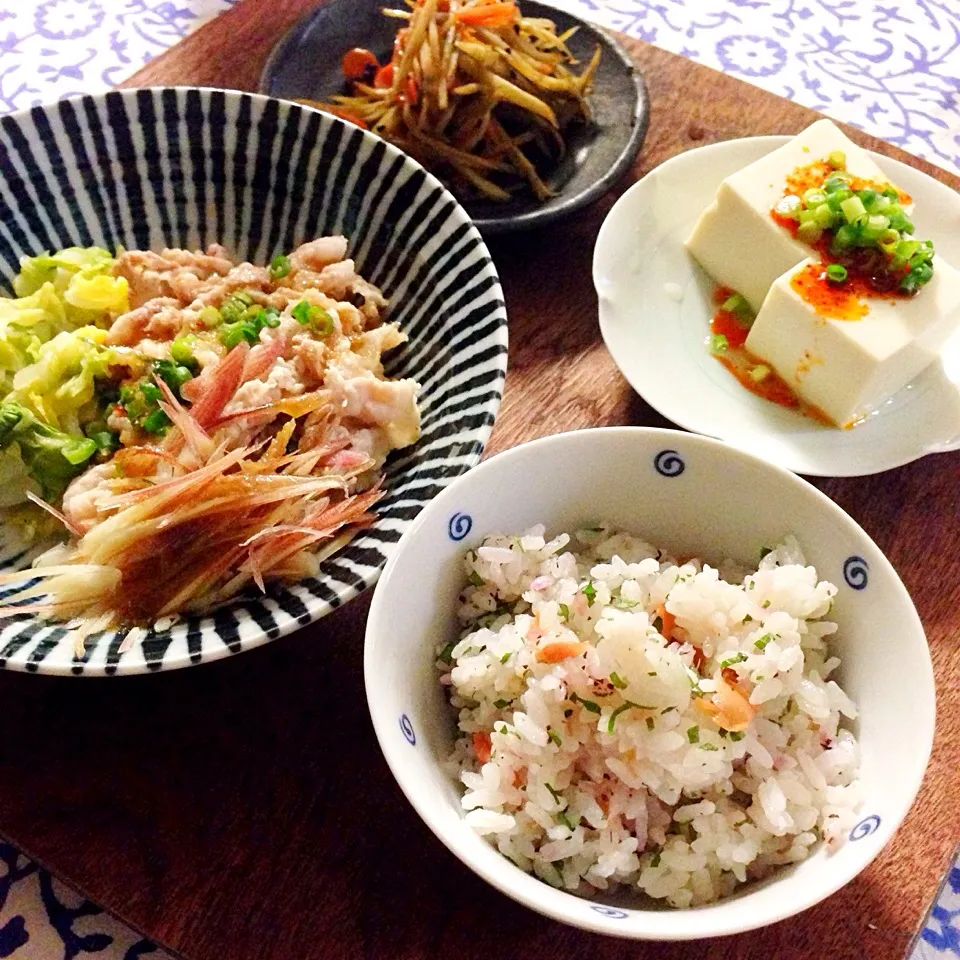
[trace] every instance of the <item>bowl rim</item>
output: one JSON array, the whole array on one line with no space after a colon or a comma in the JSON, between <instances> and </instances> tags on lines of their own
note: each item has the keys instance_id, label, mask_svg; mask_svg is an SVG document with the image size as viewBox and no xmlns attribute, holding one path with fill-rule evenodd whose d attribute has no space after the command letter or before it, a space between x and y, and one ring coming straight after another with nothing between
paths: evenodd
<instances>
[{"instance_id":1,"label":"bowl rim","mask_svg":"<svg viewBox=\"0 0 960 960\"><path fill-rule=\"evenodd\" d=\"M633 88L632 131L627 143L608 170L588 187L548 208L500 217L479 217L470 219L485 237L522 231L552 224L591 204L610 191L630 168L641 149L649 126L651 108L649 95L642 71L615 33L551 2L536 0L537 5L556 11L576 24L578 32L592 36L611 53L625 69ZM269 90L277 64L317 16L325 14L333 3L347 4L353 0L331 0L325 6L312 9L298 19L281 37L271 50L258 79L258 91ZM264 94L277 99L285 99L275 94Z\"/></svg>"},{"instance_id":2,"label":"bowl rim","mask_svg":"<svg viewBox=\"0 0 960 960\"><path fill-rule=\"evenodd\" d=\"M803 492L837 520L849 525L873 547L893 576L899 602L904 602L922 642L916 652L925 665L925 700L930 712L927 730L921 730L915 746L923 758L915 782L907 792L899 808L884 817L884 839L875 849L867 848L844 871L831 870L828 883L806 890L790 903L760 915L727 910L731 897L683 911L624 906L633 912L633 925L598 913L569 909L574 904L590 903L586 899L552 887L524 871L494 850L499 868L490 867L462 844L462 833L434 814L435 803L416 794L393 729L395 719L375 696L376 650L381 642L379 624L389 613L385 607L386 586L403 561L404 549L430 519L431 514L442 512L456 496L459 478L431 501L408 528L384 569L369 610L365 633L363 671L368 709L380 749L397 784L417 814L444 846L471 870L502 893L534 911L565 924L624 939L678 941L733 935L765 927L793 916L820 903L863 872L891 840L915 802L929 764L936 726L936 689L932 661L923 626L908 591L890 561L861 526L835 502L801 476L716 439L698 434L661 427L614 426L567 431L525 442L494 455L470 472L475 478L506 463L547 447L579 442L589 444L594 434L619 438L625 443L654 441L669 446L679 438L720 455L751 464ZM685 918L710 916L710 921L691 930L685 927Z\"/></svg>"},{"instance_id":3,"label":"bowl rim","mask_svg":"<svg viewBox=\"0 0 960 960\"><path fill-rule=\"evenodd\" d=\"M384 164L402 159L405 169L424 173L426 186L441 189L446 198L454 203L450 214L478 241L486 262L483 272L493 281L482 297L494 305L499 320L495 344L502 348L495 361L500 374L490 387L497 394L477 407L477 412L484 415L484 422L470 431L475 448L461 457L465 468L457 476L440 478L438 482L448 484L477 466L489 440L502 400L508 364L508 319L505 298L498 270L486 242L459 201L437 178L414 159L392 144L335 116L307 105L261 93L201 86L162 84L84 93L20 109L8 115L6 122L16 124L30 141L34 135L30 119L38 113L57 113L64 102L75 105L93 102L101 105L119 97L127 105L135 105L138 97L147 94L160 95L171 90L182 94L197 93L204 101L216 95L235 101L247 99L260 104L277 103L280 111L298 111L320 114L322 122L360 133L366 142L385 147ZM281 621L272 632L252 620L248 627L249 635L239 639L236 651L223 642L204 647L202 658L196 661L189 650L171 656L169 647L157 661L125 660L125 653L114 661L89 662L86 658L54 661L47 657L40 661L1 659L0 669L50 676L89 677L140 676L207 664L259 647L313 624L374 586L400 540L380 543L379 548L386 559L368 575L329 591L334 598L313 598L307 621L296 618ZM199 617L199 629L213 629L206 626L221 610L257 606L261 601L260 595L249 598L236 598ZM55 622L42 621L41 629L62 625ZM128 628L121 628L111 634L125 634ZM304 581L294 581L284 586L295 587ZM325 582L323 575L313 579Z\"/></svg>"}]
</instances>

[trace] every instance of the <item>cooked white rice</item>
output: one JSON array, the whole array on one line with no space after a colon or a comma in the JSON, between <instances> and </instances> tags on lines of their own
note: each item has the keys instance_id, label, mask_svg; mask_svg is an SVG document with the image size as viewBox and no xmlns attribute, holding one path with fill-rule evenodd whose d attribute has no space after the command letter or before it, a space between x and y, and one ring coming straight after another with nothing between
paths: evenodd
<instances>
[{"instance_id":1,"label":"cooked white rice","mask_svg":"<svg viewBox=\"0 0 960 960\"><path fill-rule=\"evenodd\" d=\"M730 893L738 883L764 876L778 865L805 859L820 839L839 844L852 824L860 801L858 743L840 720L857 716L853 703L829 676L839 664L826 645L837 626L826 618L838 589L817 577L792 536L761 559L756 571L725 562L719 571L697 560L680 562L635 537L604 526L546 540L541 526L518 536L490 536L463 560L468 583L461 597L462 639L441 651L438 663L458 716L460 736L449 766L466 788L462 801L468 823L515 863L555 886L582 894L626 884L679 908L706 903Z\"/></svg>"}]
</instances>

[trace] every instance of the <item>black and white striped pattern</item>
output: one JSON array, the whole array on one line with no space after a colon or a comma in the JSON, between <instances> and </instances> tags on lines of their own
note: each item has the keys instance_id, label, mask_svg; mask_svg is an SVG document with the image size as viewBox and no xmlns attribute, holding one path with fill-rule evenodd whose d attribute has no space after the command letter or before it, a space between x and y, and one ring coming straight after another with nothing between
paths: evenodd
<instances>
[{"instance_id":1,"label":"black and white striped pattern","mask_svg":"<svg viewBox=\"0 0 960 960\"><path fill-rule=\"evenodd\" d=\"M451 195L415 162L374 136L318 111L259 96L212 90L169 88L107 93L75 99L0 118L0 290L7 294L20 257L73 245L158 249L165 246L194 248L218 241L244 258L261 263L318 235L344 233L363 276L383 289L411 342L389 360L389 375L414 377L421 383L422 439L388 463L386 489L375 524L323 564L320 577L228 605L208 617L181 622L119 654L125 632L90 636L83 661L75 660L64 630L29 616L5 622L0 634L0 666L44 673L90 675L138 673L199 663L255 646L316 620L372 584L400 536L428 500L479 460L501 400L507 357L506 315L498 276L481 237ZM12 531L0 531L0 567L23 568L31 558L14 544Z\"/></svg>"}]
</instances>

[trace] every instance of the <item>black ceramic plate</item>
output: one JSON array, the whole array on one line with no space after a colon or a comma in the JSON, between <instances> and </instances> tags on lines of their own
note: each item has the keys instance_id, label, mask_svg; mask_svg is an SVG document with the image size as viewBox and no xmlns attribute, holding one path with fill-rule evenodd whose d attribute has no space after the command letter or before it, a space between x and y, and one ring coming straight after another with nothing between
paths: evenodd
<instances>
[{"instance_id":1,"label":"black ceramic plate","mask_svg":"<svg viewBox=\"0 0 960 960\"><path fill-rule=\"evenodd\" d=\"M647 128L649 108L644 81L626 51L603 31L565 12L531 0L522 0L523 15L553 19L559 33L575 26L580 28L568 45L579 60L588 61L598 43L603 49L590 102L596 123L572 136L565 159L547 180L557 195L544 203L526 195L504 204L487 201L469 201L464 204L478 228L487 235L551 223L594 201L613 186L638 154ZM262 73L260 91L275 97L325 99L344 90L341 62L344 51L356 47L371 49L381 60L388 58L399 23L382 15L381 9L389 0L333 0L301 19L275 47Z\"/></svg>"}]
</instances>

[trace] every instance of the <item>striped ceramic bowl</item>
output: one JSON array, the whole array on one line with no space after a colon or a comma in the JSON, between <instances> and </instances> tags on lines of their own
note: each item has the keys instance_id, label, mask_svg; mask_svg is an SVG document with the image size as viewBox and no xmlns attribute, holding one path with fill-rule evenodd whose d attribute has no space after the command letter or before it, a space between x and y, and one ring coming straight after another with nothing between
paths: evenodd
<instances>
[{"instance_id":1,"label":"striped ceramic bowl","mask_svg":"<svg viewBox=\"0 0 960 960\"><path fill-rule=\"evenodd\" d=\"M452 196L414 161L374 136L318 111L260 96L200 89L165 87L78 98L0 118L0 292L7 294L20 257L73 245L158 249L164 246L196 247L219 241L241 257L260 263L317 235L344 233L362 276L381 287L392 302L391 316L409 334L409 341L386 365L389 376L414 377L421 383L422 438L387 463L385 495L374 524L322 565L319 577L238 600L203 618L186 619L125 646L125 630L90 635L83 658L77 659L65 629L30 617L4 621L0 636L0 665L39 673L89 675L140 673L202 663L261 644L320 618L373 584L404 530L433 496L479 460L500 403L507 359L506 315L497 273L481 237ZM0 528L0 568L24 567L32 557L16 546L13 531Z\"/></svg>"}]
</instances>

